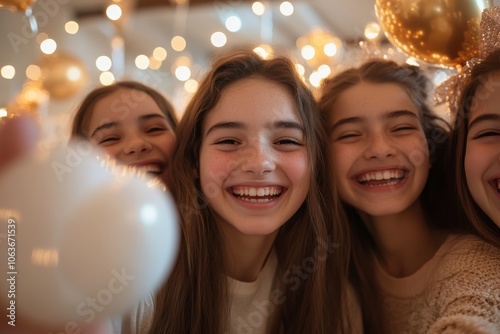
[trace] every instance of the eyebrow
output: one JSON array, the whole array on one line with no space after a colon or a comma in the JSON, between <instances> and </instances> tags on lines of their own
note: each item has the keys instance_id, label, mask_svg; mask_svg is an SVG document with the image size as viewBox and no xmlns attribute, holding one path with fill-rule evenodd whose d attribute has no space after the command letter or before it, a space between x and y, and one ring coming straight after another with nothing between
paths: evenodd
<instances>
[{"instance_id":1,"label":"eyebrow","mask_svg":"<svg viewBox=\"0 0 500 334\"><path fill-rule=\"evenodd\" d=\"M102 124L93 130L90 137L92 138L99 131L110 128L115 127L119 124L116 120L111 122L107 122ZM150 119L159 118L164 119L168 122L167 118L162 114L158 114L154 113L152 114L148 114L138 117L139 121L145 121Z\"/></svg>"},{"instance_id":2,"label":"eyebrow","mask_svg":"<svg viewBox=\"0 0 500 334\"><path fill-rule=\"evenodd\" d=\"M247 127L244 124L239 122L222 122L214 125L206 132L205 137L212 132L223 129L243 129ZM269 128L286 129L296 129L300 131L304 132L304 129L302 125L294 121L279 121L272 123L270 123Z\"/></svg>"},{"instance_id":3,"label":"eyebrow","mask_svg":"<svg viewBox=\"0 0 500 334\"><path fill-rule=\"evenodd\" d=\"M409 116L418 119L418 117L415 113L408 110L395 110L397 111L392 111L387 113L383 115L383 119L392 119L405 116ZM330 129L330 133L334 131L337 128L345 124L359 123L363 123L364 117L349 117L340 120L335 123Z\"/></svg>"},{"instance_id":4,"label":"eyebrow","mask_svg":"<svg viewBox=\"0 0 500 334\"><path fill-rule=\"evenodd\" d=\"M500 120L500 115L498 114L488 113L490 114L484 114L477 117L469 123L469 129L481 122L486 121L496 121Z\"/></svg>"}]
</instances>

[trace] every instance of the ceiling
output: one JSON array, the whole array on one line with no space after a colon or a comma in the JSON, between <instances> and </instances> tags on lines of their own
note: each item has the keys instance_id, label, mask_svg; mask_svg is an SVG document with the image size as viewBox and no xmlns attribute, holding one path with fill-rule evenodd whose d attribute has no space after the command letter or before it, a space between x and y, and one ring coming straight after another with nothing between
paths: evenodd
<instances>
[{"instance_id":1,"label":"ceiling","mask_svg":"<svg viewBox=\"0 0 500 334\"><path fill-rule=\"evenodd\" d=\"M124 48L112 48L111 41L117 34L116 26L103 13L109 2L105 0L38 0L32 8L38 20L39 30L57 42L59 51L70 53L78 57L88 70L89 80L86 87L70 98L59 101L51 101L47 113L71 113L89 90L100 85L99 80L100 71L96 69L95 62L99 56L106 55L114 59L124 58L124 66L114 72L118 78L140 80L158 89L174 102L178 108L182 108L189 96L183 89L182 82L176 79L171 70L173 62L180 56L188 56L192 61L192 77L199 79L214 56L223 51L240 46L256 45L264 42L298 55L296 42L299 37L305 36L315 28L321 28L340 39L347 45L354 45L363 38L364 29L367 23L377 21L374 11L375 0L288 0L294 4L294 13L287 18L279 13L279 0L267 1L270 9L265 16L256 16L251 9L252 0L231 0L223 1L193 0L187 5L174 5L175 0L121 0L132 1L123 29ZM25 80L24 69L40 57L38 44L28 25L26 17L22 13L10 11L0 8L0 67L9 64L14 66L18 72L13 80L0 79L0 106L13 99L20 90ZM157 45L167 49L167 58L158 70L139 70L135 65L135 58L141 54L150 56ZM223 21L230 15L238 15L242 22L242 30L232 33L227 31ZM210 41L211 34L221 30L227 34L227 44L221 48L214 47ZM171 38L177 34L185 37L188 46L181 52L174 51L170 45ZM79 32L73 36L64 32L64 25L69 19L79 22ZM495 0L493 4L500 5L500 0Z\"/></svg>"}]
</instances>

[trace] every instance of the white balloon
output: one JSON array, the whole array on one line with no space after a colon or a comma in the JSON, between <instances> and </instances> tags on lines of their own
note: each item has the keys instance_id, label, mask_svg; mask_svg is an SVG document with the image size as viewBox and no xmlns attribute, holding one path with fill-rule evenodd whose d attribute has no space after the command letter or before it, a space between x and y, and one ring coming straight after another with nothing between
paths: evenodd
<instances>
[{"instance_id":1,"label":"white balloon","mask_svg":"<svg viewBox=\"0 0 500 334\"><path fill-rule=\"evenodd\" d=\"M171 269L176 259L180 234L175 206L169 194L158 186L151 186L144 177L128 172L103 167L98 157L103 155L87 142L71 142L71 143L16 163L0 176L0 265L7 277L14 277L9 281L0 279L1 299L8 298L7 303L15 302L15 313L24 315L33 321L56 326L70 322L87 323L96 318L104 318L125 312L147 294L157 289ZM14 287L15 296L7 297ZM9 249L14 256L9 259Z\"/></svg>"}]
</instances>

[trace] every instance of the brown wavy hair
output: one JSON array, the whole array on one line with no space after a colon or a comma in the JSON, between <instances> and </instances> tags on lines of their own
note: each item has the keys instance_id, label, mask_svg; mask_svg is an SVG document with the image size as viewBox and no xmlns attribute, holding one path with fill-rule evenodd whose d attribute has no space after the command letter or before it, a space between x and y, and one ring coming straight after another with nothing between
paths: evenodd
<instances>
[{"instance_id":1,"label":"brown wavy hair","mask_svg":"<svg viewBox=\"0 0 500 334\"><path fill-rule=\"evenodd\" d=\"M467 136L469 129L469 119L471 111L478 102L480 97L476 94L479 89L484 88L488 88L487 85L496 82L489 80L494 73L500 73L500 48L491 53L488 57L473 67L469 79L461 93L457 112L454 123L450 152L455 152L454 158L450 160L454 162L453 168L456 179L456 186L458 194L464 214L474 227L476 231L482 238L500 248L500 229L482 209L477 204L474 200L468 188L466 178L464 164L467 142ZM488 90L488 94L493 93Z\"/></svg>"},{"instance_id":2,"label":"brown wavy hair","mask_svg":"<svg viewBox=\"0 0 500 334\"><path fill-rule=\"evenodd\" d=\"M89 138L88 128L87 128L95 106L97 102L115 92L122 89L131 90L135 90L143 92L150 96L156 103L160 109L164 114L173 130L175 131L178 123L174 108L170 102L160 93L151 87L136 81L121 81L110 85L97 88L88 93L80 105L74 116L72 125L71 134L72 137L81 137L85 139Z\"/></svg>"},{"instance_id":3,"label":"brown wavy hair","mask_svg":"<svg viewBox=\"0 0 500 334\"><path fill-rule=\"evenodd\" d=\"M293 96L299 116L304 125L310 172L310 188L305 200L294 216L281 227L274 245L278 258L280 271L278 287L283 294L283 302L275 308L275 314L269 321L269 333L338 333L348 327L345 323L347 304L345 299L349 248L348 230L340 201L332 190L327 164L329 149L324 145L326 138L317 113L314 99L310 91L296 72L295 67L289 57L285 56L263 59L250 50L239 50L224 56L215 61L188 105L176 132L177 141L172 164L166 181L178 206L181 223L182 237L180 254L172 273L156 297L154 320L150 333L186 333L221 334L226 332L229 318L230 298L224 260L224 240L216 222L216 214L208 204L197 180L203 123L228 86L235 82L249 78L259 78L276 83L287 89ZM323 261L315 257L315 270L305 278L293 276L293 268L300 265L317 251L321 242L328 242L335 248Z\"/></svg>"},{"instance_id":4,"label":"brown wavy hair","mask_svg":"<svg viewBox=\"0 0 500 334\"><path fill-rule=\"evenodd\" d=\"M355 68L350 68L323 82L321 95L319 101L319 110L323 123L329 132L330 116L334 112L333 105L344 91L363 82L367 82L376 84L393 83L398 85L405 90L412 102L418 110L422 126L424 130L430 154L430 163L432 164L426 184L420 197L425 216L432 227L451 231L456 230L460 231L464 228L457 225L457 201L450 190L452 180L446 169L446 155L451 129L448 123L433 112L429 105L429 95L432 90L432 83L418 67L406 64L400 65L393 61L380 59L372 59ZM371 260L371 255L376 248L374 240L354 208L344 202L344 206L350 220L352 251L349 277L358 292L363 315L364 328L371 333L384 333L380 312L380 298L377 293L379 289L374 282L374 271Z\"/></svg>"}]
</instances>

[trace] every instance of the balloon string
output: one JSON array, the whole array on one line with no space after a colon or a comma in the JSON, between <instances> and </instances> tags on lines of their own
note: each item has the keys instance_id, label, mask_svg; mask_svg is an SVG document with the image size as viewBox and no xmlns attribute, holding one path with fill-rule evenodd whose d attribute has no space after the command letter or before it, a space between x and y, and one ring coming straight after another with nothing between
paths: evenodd
<instances>
[{"instance_id":1,"label":"balloon string","mask_svg":"<svg viewBox=\"0 0 500 334\"><path fill-rule=\"evenodd\" d=\"M32 12L32 8L30 7L29 7L25 10L25 14L29 21L31 29L34 35L38 33L38 25L35 17Z\"/></svg>"}]
</instances>

